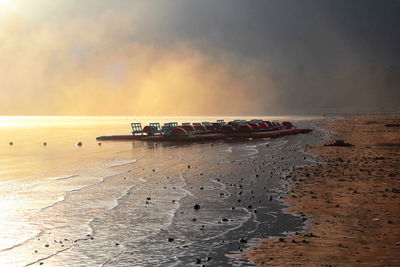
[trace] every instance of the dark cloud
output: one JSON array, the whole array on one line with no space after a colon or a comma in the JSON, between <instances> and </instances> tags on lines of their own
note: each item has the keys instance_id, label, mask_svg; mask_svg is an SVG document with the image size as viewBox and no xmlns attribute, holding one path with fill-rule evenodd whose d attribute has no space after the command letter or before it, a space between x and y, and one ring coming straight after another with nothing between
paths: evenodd
<instances>
[{"instance_id":1,"label":"dark cloud","mask_svg":"<svg viewBox=\"0 0 400 267\"><path fill-rule=\"evenodd\" d=\"M361 110L385 107L394 107L400 103L400 18L400 1L392 0L340 0L336 1L316 0L255 0L251 1L231 0L208 0L196 1L178 0L169 2L168 6L164 6L166 14L161 17L151 18L154 22L142 32L142 38L158 43L166 43L184 39L189 40L198 47L212 54L225 53L229 52L240 58L251 58L266 62L270 68L264 70L274 77L276 84L276 90L280 95L279 101L282 106L281 112L290 108L301 111L312 112L319 110L333 110L340 108L347 110ZM260 96L269 97L263 94L260 89Z\"/></svg>"}]
</instances>

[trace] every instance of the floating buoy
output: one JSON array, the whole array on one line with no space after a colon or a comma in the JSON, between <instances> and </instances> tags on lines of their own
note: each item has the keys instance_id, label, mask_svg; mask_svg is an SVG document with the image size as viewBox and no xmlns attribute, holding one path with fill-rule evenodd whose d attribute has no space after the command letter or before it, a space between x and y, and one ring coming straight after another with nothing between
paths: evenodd
<instances>
[{"instance_id":1,"label":"floating buoy","mask_svg":"<svg viewBox=\"0 0 400 267\"><path fill-rule=\"evenodd\" d=\"M176 127L170 132L174 135L187 135L187 131L180 127Z\"/></svg>"},{"instance_id":2,"label":"floating buoy","mask_svg":"<svg viewBox=\"0 0 400 267\"><path fill-rule=\"evenodd\" d=\"M205 126L203 125L195 125L194 128L195 130L204 132L205 131L207 130Z\"/></svg>"},{"instance_id":3,"label":"floating buoy","mask_svg":"<svg viewBox=\"0 0 400 267\"><path fill-rule=\"evenodd\" d=\"M237 131L240 132L251 132L252 130L252 128L247 124L243 124L245 125L240 125L237 127Z\"/></svg>"},{"instance_id":4,"label":"floating buoy","mask_svg":"<svg viewBox=\"0 0 400 267\"><path fill-rule=\"evenodd\" d=\"M47 146L47 142L45 142L44 141L43 146Z\"/></svg>"},{"instance_id":5,"label":"floating buoy","mask_svg":"<svg viewBox=\"0 0 400 267\"><path fill-rule=\"evenodd\" d=\"M98 143L99 146L103 145L101 144L103 143Z\"/></svg>"},{"instance_id":6,"label":"floating buoy","mask_svg":"<svg viewBox=\"0 0 400 267\"><path fill-rule=\"evenodd\" d=\"M12 146L13 144L13 142L9 142L9 145Z\"/></svg>"},{"instance_id":7,"label":"floating buoy","mask_svg":"<svg viewBox=\"0 0 400 267\"><path fill-rule=\"evenodd\" d=\"M269 147L269 143L267 143L266 142L265 147Z\"/></svg>"},{"instance_id":8,"label":"floating buoy","mask_svg":"<svg viewBox=\"0 0 400 267\"><path fill-rule=\"evenodd\" d=\"M213 142L212 144L211 142L210 146L214 146Z\"/></svg>"},{"instance_id":9,"label":"floating buoy","mask_svg":"<svg viewBox=\"0 0 400 267\"><path fill-rule=\"evenodd\" d=\"M83 145L82 142L78 142L76 145L80 147L81 146Z\"/></svg>"}]
</instances>

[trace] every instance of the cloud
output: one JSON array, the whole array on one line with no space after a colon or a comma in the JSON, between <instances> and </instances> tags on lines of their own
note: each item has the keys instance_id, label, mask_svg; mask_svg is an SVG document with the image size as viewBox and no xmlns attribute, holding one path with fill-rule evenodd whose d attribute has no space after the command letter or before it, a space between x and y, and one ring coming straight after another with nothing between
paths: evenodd
<instances>
[{"instance_id":1,"label":"cloud","mask_svg":"<svg viewBox=\"0 0 400 267\"><path fill-rule=\"evenodd\" d=\"M400 79L399 55L394 48L400 41L393 25L400 25L394 18L396 6L374 6L372 0L366 0L362 6L353 3L333 5L327 1L235 1L195 1L188 0L158 1L90 0L86 1L66 0L57 1L43 0L35 2L20 0L19 10L0 15L0 115L214 115L292 113L318 113L329 111L395 107L400 100L398 86ZM370 6L379 14L370 17Z\"/></svg>"},{"instance_id":2,"label":"cloud","mask_svg":"<svg viewBox=\"0 0 400 267\"><path fill-rule=\"evenodd\" d=\"M257 95L257 90L267 91L273 87L271 79L259 70L259 63L250 61L237 62L234 55L225 54L215 57L197 49L186 41L178 41L167 46L144 43L135 39L135 19L124 12L107 11L95 18L79 17L67 22L44 24L34 28L25 27L24 21L15 21L8 26L9 33L5 34L6 41L1 43L0 72L4 74L0 78L0 96L3 102L0 108L0 113L5 114L99 115L129 115L232 114L262 113L273 98L272 89L268 99L260 99Z\"/></svg>"}]
</instances>

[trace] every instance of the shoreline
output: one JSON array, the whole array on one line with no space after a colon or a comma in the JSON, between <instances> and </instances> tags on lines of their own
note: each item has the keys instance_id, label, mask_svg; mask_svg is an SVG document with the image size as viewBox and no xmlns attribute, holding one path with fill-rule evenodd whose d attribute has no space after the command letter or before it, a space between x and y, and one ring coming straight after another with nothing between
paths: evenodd
<instances>
[{"instance_id":1,"label":"shoreline","mask_svg":"<svg viewBox=\"0 0 400 267\"><path fill-rule=\"evenodd\" d=\"M291 186L293 193L285 196L284 200L289 206L285 211L297 214L307 219L305 231L290 236L269 238L248 249L242 256L258 266L333 266L400 266L400 229L399 225L400 203L400 174L398 165L400 161L400 129L385 127L386 123L400 122L400 117L378 116L354 116L330 122L322 128L334 132L332 139L341 139L355 145L351 147L319 146L306 148L306 152L318 154L317 160L326 164L295 169Z\"/></svg>"},{"instance_id":2,"label":"shoreline","mask_svg":"<svg viewBox=\"0 0 400 267\"><path fill-rule=\"evenodd\" d=\"M40 235L30 239L17 248L4 252L0 256L0 261L8 264L21 266L36 263L54 266L62 262L74 262L78 260L87 265L100 265L111 260L113 266L128 266L133 262L138 265L150 264L191 266L199 262L208 266L246 266L250 262L230 256L239 252L243 253L255 240L287 231L301 231L303 224L299 217L283 212L284 204L280 197L286 193L286 185L290 179L288 174L293 166L303 166L309 164L309 160L299 148L307 144L317 144L324 135L316 132L300 136L294 135L279 139L218 142L213 144L181 145L161 144L151 147L143 143L133 145L129 143L119 143L103 156L108 160L116 151L126 151L114 160L109 160L104 164L102 174L115 173L79 190L67 187L83 181L84 173L77 179L45 179L46 189L52 192L61 188L69 189L63 200L29 216L29 220L46 226ZM317 125L316 121L301 121L299 125ZM138 160L132 165L126 165L133 159ZM94 143L96 151L102 151L98 145ZM84 152L90 145L78 149ZM259 232L260 227L267 231ZM108 148L105 143L101 148Z\"/></svg>"}]
</instances>

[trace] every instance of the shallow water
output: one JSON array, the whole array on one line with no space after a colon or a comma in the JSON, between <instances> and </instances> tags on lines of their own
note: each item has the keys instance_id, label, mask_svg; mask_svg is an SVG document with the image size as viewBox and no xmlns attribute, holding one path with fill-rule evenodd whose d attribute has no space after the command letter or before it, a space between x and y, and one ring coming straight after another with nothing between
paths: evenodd
<instances>
[{"instance_id":1,"label":"shallow water","mask_svg":"<svg viewBox=\"0 0 400 267\"><path fill-rule=\"evenodd\" d=\"M186 122L214 121L219 118L136 118L112 117L0 117L0 252L0 264L11 266L38 265L43 262L47 266L195 266L197 259L208 266L243 265L242 261L230 256L263 237L286 234L300 229L305 225L302 218L281 212L284 205L279 199L281 195L287 193L287 185L291 170L297 165L313 164L312 155L304 154L300 147L317 143L327 136L326 132L317 130L310 134L284 137L270 140L265 139L186 144L144 142L102 142L100 146L94 137L102 135L130 134L129 123L135 121ZM267 118L298 120L298 126L313 126L319 122L314 118ZM192 208L197 203L201 208L196 211ZM76 142L83 142L83 147L76 146ZM248 241L241 244L240 239Z\"/></svg>"}]
</instances>

